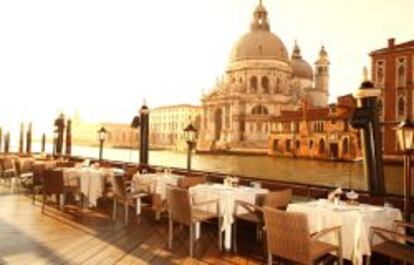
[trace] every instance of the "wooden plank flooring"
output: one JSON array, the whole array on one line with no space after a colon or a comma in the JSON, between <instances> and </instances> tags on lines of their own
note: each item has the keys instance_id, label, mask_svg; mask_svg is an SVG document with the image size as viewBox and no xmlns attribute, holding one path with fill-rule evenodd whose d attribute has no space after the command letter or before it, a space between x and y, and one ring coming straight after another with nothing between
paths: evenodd
<instances>
[{"instance_id":1,"label":"wooden plank flooring","mask_svg":"<svg viewBox=\"0 0 414 265\"><path fill-rule=\"evenodd\" d=\"M170 252L167 248L167 223L165 218L158 222L154 221L153 214L146 210L140 219L131 218L128 226L124 226L120 215L117 222L110 221L110 205L94 210L85 209L80 210L74 206L67 206L63 212L58 210L51 205L47 207L45 213L41 213L41 203L32 204L31 198L22 192L14 194L9 193L9 188L0 184L0 264L132 264L215 264L222 265L241 264L246 265L263 264L264 260L258 255L250 254L257 252L257 244L241 244L245 249L240 251L247 254L243 256L230 252L219 252L217 245L217 234L214 225L207 225L202 227L201 239L197 242L195 250L195 259L188 258L188 228L175 228L176 235L173 248Z\"/></svg>"}]
</instances>

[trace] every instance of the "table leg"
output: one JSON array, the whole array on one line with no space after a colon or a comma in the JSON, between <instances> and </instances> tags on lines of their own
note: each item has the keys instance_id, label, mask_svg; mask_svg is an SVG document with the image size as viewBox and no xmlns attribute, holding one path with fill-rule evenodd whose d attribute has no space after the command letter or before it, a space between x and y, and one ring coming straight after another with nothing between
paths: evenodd
<instances>
[{"instance_id":1,"label":"table leg","mask_svg":"<svg viewBox=\"0 0 414 265\"><path fill-rule=\"evenodd\" d=\"M65 198L65 194L61 193L59 196L59 205L60 209L63 209L64 208Z\"/></svg>"},{"instance_id":2,"label":"table leg","mask_svg":"<svg viewBox=\"0 0 414 265\"><path fill-rule=\"evenodd\" d=\"M141 213L141 199L139 196L136 201L136 214L138 217Z\"/></svg>"},{"instance_id":3,"label":"table leg","mask_svg":"<svg viewBox=\"0 0 414 265\"><path fill-rule=\"evenodd\" d=\"M232 229L231 224L230 224L225 227L224 236L224 247L226 251L227 249L227 251L231 249L231 243L232 233Z\"/></svg>"},{"instance_id":4,"label":"table leg","mask_svg":"<svg viewBox=\"0 0 414 265\"><path fill-rule=\"evenodd\" d=\"M195 238L197 241L200 237L201 229L201 223L199 222L198 221L195 225Z\"/></svg>"}]
</instances>

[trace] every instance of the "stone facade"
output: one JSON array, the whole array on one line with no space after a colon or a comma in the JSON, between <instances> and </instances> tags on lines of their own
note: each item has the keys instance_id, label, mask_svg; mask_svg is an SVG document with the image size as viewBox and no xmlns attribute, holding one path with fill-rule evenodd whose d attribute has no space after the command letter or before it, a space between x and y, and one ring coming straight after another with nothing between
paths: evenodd
<instances>
[{"instance_id":1,"label":"stone facade","mask_svg":"<svg viewBox=\"0 0 414 265\"><path fill-rule=\"evenodd\" d=\"M356 106L356 102L350 94L339 98L337 104L332 104L327 107L311 107L306 101L302 103L302 107L296 111L282 111L280 115L272 118L272 130L269 141L269 154L278 156L301 157L321 159L342 160L352 160L359 159L362 155L360 138L358 130L353 129L349 124L349 120Z\"/></svg>"},{"instance_id":2,"label":"stone facade","mask_svg":"<svg viewBox=\"0 0 414 265\"><path fill-rule=\"evenodd\" d=\"M289 59L287 50L279 37L272 33L267 18L267 11L261 2L254 12L250 32L241 37L232 50L229 63L223 78L219 80L213 89L202 97L202 112L200 136L197 148L202 151L252 149L266 150L270 131L271 117L279 115L282 111L291 110L296 110L300 105L301 100L305 99L315 106L326 106L328 102L329 74L329 64L327 52L323 46L320 52L319 58L315 64L315 75L311 66L302 58L299 46L295 43L292 55Z\"/></svg>"},{"instance_id":3,"label":"stone facade","mask_svg":"<svg viewBox=\"0 0 414 265\"><path fill-rule=\"evenodd\" d=\"M178 150L183 150L187 147L184 137L184 129L192 122L195 127L199 129L201 111L201 107L185 104L180 105L164 106L150 110L150 148L156 148Z\"/></svg>"},{"instance_id":4,"label":"stone facade","mask_svg":"<svg viewBox=\"0 0 414 265\"><path fill-rule=\"evenodd\" d=\"M107 130L107 134L105 142L105 147L132 148L138 148L139 140L139 130L131 128L128 124L110 123L90 123L83 121L77 114L72 120L72 140L74 145L98 146L99 142L98 135L98 130L103 126Z\"/></svg>"},{"instance_id":5,"label":"stone facade","mask_svg":"<svg viewBox=\"0 0 414 265\"><path fill-rule=\"evenodd\" d=\"M412 119L414 115L413 91L414 71L414 41L411 41L399 44L395 44L395 39L389 39L387 48L376 50L370 53L372 60L372 79L376 87L381 88L381 97L379 102L380 108L380 120L383 124L382 133L383 131L383 147L385 155L392 155L397 153L398 147L394 128L403 120L407 117Z\"/></svg>"}]
</instances>

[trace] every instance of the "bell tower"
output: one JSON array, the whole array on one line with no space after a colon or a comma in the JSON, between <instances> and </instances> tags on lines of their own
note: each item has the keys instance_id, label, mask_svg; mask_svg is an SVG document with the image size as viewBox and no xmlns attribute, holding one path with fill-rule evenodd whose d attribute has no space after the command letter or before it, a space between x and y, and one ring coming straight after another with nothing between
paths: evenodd
<instances>
[{"instance_id":1,"label":"bell tower","mask_svg":"<svg viewBox=\"0 0 414 265\"><path fill-rule=\"evenodd\" d=\"M322 46L320 51L318 60L315 63L315 90L319 90L321 99L317 100L324 105L328 104L329 88L329 67L330 63L328 59L328 54L326 51L324 46Z\"/></svg>"}]
</instances>

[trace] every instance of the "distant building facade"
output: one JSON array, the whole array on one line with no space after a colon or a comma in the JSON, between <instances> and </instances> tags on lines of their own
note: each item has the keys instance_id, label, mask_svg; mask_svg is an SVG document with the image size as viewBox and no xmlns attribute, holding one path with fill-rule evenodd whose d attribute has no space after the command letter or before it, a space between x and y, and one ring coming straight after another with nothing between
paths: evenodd
<instances>
[{"instance_id":1,"label":"distant building facade","mask_svg":"<svg viewBox=\"0 0 414 265\"><path fill-rule=\"evenodd\" d=\"M240 38L232 50L228 66L223 78L219 80L213 89L202 97L202 113L200 137L198 143L198 149L203 151L251 149L260 149L266 152L270 127L271 117L277 115L286 110L296 110L300 105L301 100L305 99L315 106L326 106L328 102L329 78L329 65L328 54L323 46L319 53L319 58L315 63L315 74L309 63L302 58L299 46L295 43L291 57L281 39L270 31L267 11L260 1L253 14L253 19L249 32Z\"/></svg>"},{"instance_id":2,"label":"distant building facade","mask_svg":"<svg viewBox=\"0 0 414 265\"><path fill-rule=\"evenodd\" d=\"M105 147L132 148L138 148L139 144L139 131L130 127L129 124L111 123L91 123L85 122L81 119L79 115L75 115L75 116L72 120L72 140L74 145L78 145L95 146L99 144L98 135L98 130L103 126L107 130L107 134L105 142Z\"/></svg>"},{"instance_id":3,"label":"distant building facade","mask_svg":"<svg viewBox=\"0 0 414 265\"><path fill-rule=\"evenodd\" d=\"M182 104L178 105L164 106L156 108L150 110L150 148L156 148L178 150L184 150L186 147L183 130L192 122L195 127L199 129L201 111L201 107L187 104Z\"/></svg>"},{"instance_id":4,"label":"distant building facade","mask_svg":"<svg viewBox=\"0 0 414 265\"><path fill-rule=\"evenodd\" d=\"M413 89L414 73L414 40L396 45L395 39L388 39L388 47L373 51L370 54L372 61L372 80L377 88L381 88L381 96L379 100L379 112L380 120L383 124L382 130L383 136L383 149L385 155L389 155L396 154L398 147L395 130L394 129L396 125L407 117L412 119L414 115Z\"/></svg>"},{"instance_id":5,"label":"distant building facade","mask_svg":"<svg viewBox=\"0 0 414 265\"><path fill-rule=\"evenodd\" d=\"M272 118L272 130L269 141L269 154L276 155L294 157L301 157L321 159L344 160L354 160L362 156L360 138L358 130L352 128L349 123L353 111L356 107L356 100L350 95L346 95L338 98L337 104L332 104L327 107L312 107L306 101L302 103L302 107L295 111L282 111L280 115Z\"/></svg>"}]
</instances>

